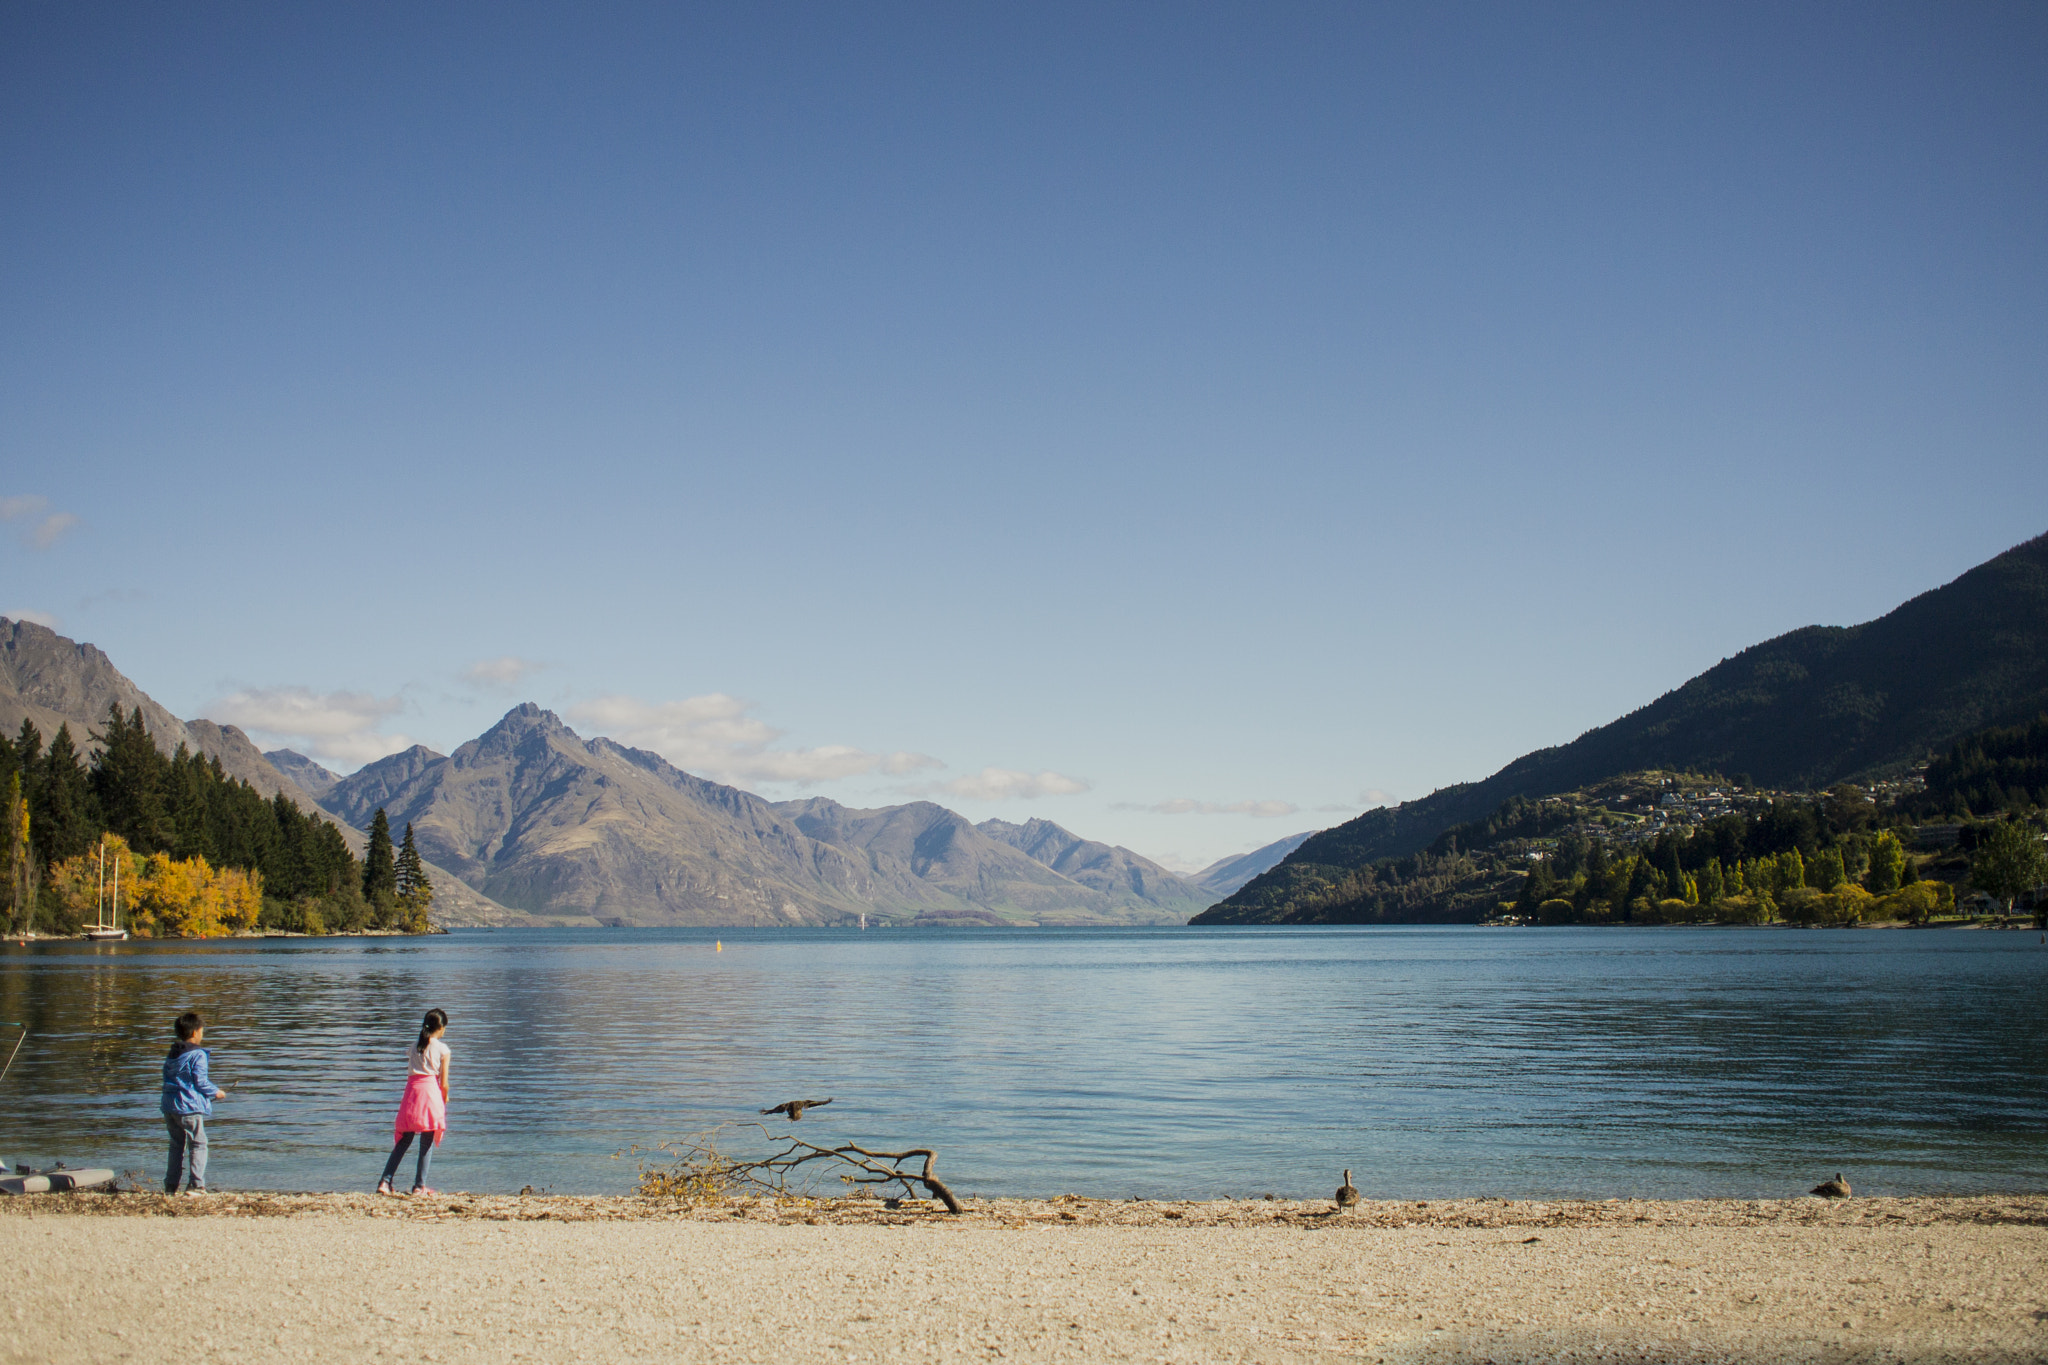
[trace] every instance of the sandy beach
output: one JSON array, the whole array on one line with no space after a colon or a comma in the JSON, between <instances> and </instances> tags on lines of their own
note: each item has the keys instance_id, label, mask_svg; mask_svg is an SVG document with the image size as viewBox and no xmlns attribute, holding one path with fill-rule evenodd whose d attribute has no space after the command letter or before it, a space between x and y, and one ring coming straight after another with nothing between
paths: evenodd
<instances>
[{"instance_id":1,"label":"sandy beach","mask_svg":"<svg viewBox=\"0 0 2048 1365\"><path fill-rule=\"evenodd\" d=\"M2048 1358L2048 1197L1655 1202L1482 1200L1371 1202L1339 1215L1326 1203L973 1200L958 1218L915 1203L892 1209L874 1200L725 1200L683 1207L625 1198L221 1194L189 1199L124 1193L0 1201L0 1253L16 1276L0 1357L8 1361L667 1361L1008 1359L1514 1361L2030 1361Z\"/></svg>"}]
</instances>

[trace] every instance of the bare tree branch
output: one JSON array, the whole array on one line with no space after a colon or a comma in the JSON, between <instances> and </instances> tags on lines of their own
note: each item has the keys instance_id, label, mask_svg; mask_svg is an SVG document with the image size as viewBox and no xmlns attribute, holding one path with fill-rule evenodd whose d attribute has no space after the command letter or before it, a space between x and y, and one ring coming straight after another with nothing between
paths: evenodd
<instances>
[{"instance_id":1,"label":"bare tree branch","mask_svg":"<svg viewBox=\"0 0 2048 1365\"><path fill-rule=\"evenodd\" d=\"M718 1141L729 1130L726 1126L646 1150L667 1153L671 1159L666 1165L644 1165L637 1192L649 1197L691 1199L720 1197L741 1189L781 1195L809 1192L808 1179L830 1174L836 1166L839 1180L852 1185L900 1185L906 1196L918 1185L955 1215L963 1209L954 1193L934 1174L936 1151L924 1147L888 1152L848 1143L830 1146L783 1134L774 1134L761 1124L746 1124L767 1140L773 1150L761 1157L737 1158L719 1150Z\"/></svg>"}]
</instances>

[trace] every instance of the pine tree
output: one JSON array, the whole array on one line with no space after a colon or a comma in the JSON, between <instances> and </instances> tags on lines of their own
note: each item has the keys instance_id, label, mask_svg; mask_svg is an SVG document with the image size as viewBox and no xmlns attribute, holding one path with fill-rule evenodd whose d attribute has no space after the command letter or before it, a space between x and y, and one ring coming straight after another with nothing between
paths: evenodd
<instances>
[{"instance_id":1,"label":"pine tree","mask_svg":"<svg viewBox=\"0 0 2048 1365\"><path fill-rule=\"evenodd\" d=\"M397 898L397 875L388 819L381 806L375 813L369 832L368 845L364 862L362 887L364 898L370 903L372 916L379 928L388 926Z\"/></svg>"},{"instance_id":2,"label":"pine tree","mask_svg":"<svg viewBox=\"0 0 2048 1365\"><path fill-rule=\"evenodd\" d=\"M4 810L5 830L0 832L0 852L4 852L4 867L9 908L9 927L29 928L39 880L36 875L34 851L30 839L30 814L18 771L9 777Z\"/></svg>"},{"instance_id":3,"label":"pine tree","mask_svg":"<svg viewBox=\"0 0 2048 1365\"><path fill-rule=\"evenodd\" d=\"M102 746L92 765L91 788L108 829L122 836L136 852L144 854L172 849L176 834L165 812L163 788L170 773L171 762L159 752L149 734L138 705L130 717L123 718L118 706L110 706L104 731L94 737Z\"/></svg>"},{"instance_id":4,"label":"pine tree","mask_svg":"<svg viewBox=\"0 0 2048 1365\"><path fill-rule=\"evenodd\" d=\"M99 828L96 803L67 724L61 724L43 757L30 807L34 817L34 845L38 860L47 867L84 852L96 839Z\"/></svg>"},{"instance_id":5,"label":"pine tree","mask_svg":"<svg viewBox=\"0 0 2048 1365\"><path fill-rule=\"evenodd\" d=\"M408 821L395 865L397 896L402 925L408 932L425 933L429 926L429 910L433 897L433 890L417 848L412 825Z\"/></svg>"}]
</instances>

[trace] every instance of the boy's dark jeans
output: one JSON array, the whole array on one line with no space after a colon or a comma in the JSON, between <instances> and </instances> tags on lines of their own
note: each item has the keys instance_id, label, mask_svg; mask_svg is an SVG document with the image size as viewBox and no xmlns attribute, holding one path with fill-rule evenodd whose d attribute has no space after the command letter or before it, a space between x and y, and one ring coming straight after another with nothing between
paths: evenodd
<instances>
[{"instance_id":1,"label":"boy's dark jeans","mask_svg":"<svg viewBox=\"0 0 2048 1365\"><path fill-rule=\"evenodd\" d=\"M165 1193L177 1193L180 1178L189 1157L189 1189L204 1192L208 1150L203 1115L195 1114L165 1114L164 1118L170 1139L169 1159L164 1181Z\"/></svg>"}]
</instances>

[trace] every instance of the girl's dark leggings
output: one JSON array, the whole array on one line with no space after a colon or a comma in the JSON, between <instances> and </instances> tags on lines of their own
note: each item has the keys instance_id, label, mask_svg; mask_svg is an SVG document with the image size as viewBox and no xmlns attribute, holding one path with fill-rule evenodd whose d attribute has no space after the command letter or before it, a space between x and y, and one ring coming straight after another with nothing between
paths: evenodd
<instances>
[{"instance_id":1,"label":"girl's dark leggings","mask_svg":"<svg viewBox=\"0 0 2048 1365\"><path fill-rule=\"evenodd\" d=\"M416 1137L420 1140L413 1190L425 1188L434 1145L434 1134L427 1132L407 1132L398 1136L383 1171L382 1184L391 1182L407 1149Z\"/></svg>"}]
</instances>

